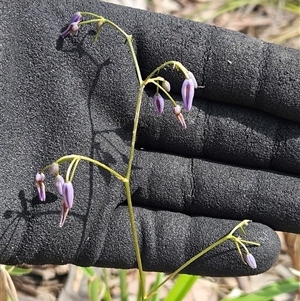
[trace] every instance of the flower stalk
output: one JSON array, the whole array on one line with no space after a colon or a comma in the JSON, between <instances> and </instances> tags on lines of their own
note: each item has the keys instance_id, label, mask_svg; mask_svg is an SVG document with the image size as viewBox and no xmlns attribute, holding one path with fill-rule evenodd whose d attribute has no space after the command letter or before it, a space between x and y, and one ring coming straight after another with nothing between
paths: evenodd
<instances>
[{"instance_id":1,"label":"flower stalk","mask_svg":"<svg viewBox=\"0 0 300 301\"><path fill-rule=\"evenodd\" d=\"M183 128L188 128L182 113L182 107L174 99L170 94L171 85L165 78L156 75L162 70L168 67L172 67L182 73L185 78L183 82L181 90L182 94L183 108L187 111L191 111L194 94L194 90L198 87L197 82L192 72L190 71L179 62L171 60L164 63L156 68L143 80L137 58L134 49L132 35L127 34L124 30L112 21L101 16L90 12L78 12L73 15L68 26L65 31L61 33L61 37L64 38L78 31L79 27L89 24L96 24L96 30L95 41L104 25L110 25L124 36L130 51L137 76L139 85L129 153L127 167L124 175L116 171L104 163L89 157L75 154L63 156L58 159L53 163L44 167L36 176L35 181L40 201L45 201L46 197L44 181L45 179L44 173L47 169L51 174L55 176L55 185L59 193L63 197L61 219L59 225L61 228L64 224L68 213L73 206L74 198L73 180L80 162L85 162L93 164L105 170L122 182L124 185L128 208L130 224L139 273L143 300L147 299L157 292L158 289L166 282L182 271L189 265L208 252L228 240L234 242L243 262L245 262L252 268L256 268L256 263L254 257L247 249L246 244L259 246L259 243L244 240L234 236L234 232L239 229L245 234L243 227L248 225L248 220L241 222L228 234L194 256L170 275L147 296L145 292L145 279L139 245L138 237L135 224L134 213L131 196L130 181L134 157L135 147L143 93L146 85L151 84L156 87L156 93L153 100L157 113L162 115L164 107L164 100L159 92L163 93L173 106L173 112ZM65 177L62 177L59 173L59 166L65 163L69 163ZM240 247L246 252L245 261ZM90 18L83 21L83 17Z\"/></svg>"}]
</instances>

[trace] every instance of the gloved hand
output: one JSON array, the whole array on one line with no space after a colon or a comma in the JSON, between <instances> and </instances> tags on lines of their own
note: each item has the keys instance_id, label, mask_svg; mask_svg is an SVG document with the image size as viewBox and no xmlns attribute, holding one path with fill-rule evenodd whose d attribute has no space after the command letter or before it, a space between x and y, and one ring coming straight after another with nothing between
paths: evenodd
<instances>
[{"instance_id":1,"label":"gloved hand","mask_svg":"<svg viewBox=\"0 0 300 301\"><path fill-rule=\"evenodd\" d=\"M252 269L242 262L234 244L227 242L213 250L185 269L186 273L217 276L248 275L262 272L270 268L277 258L281 246L274 230L300 233L299 175L300 171L300 80L300 51L269 44L242 34L216 27L133 9L92 1L70 0L67 4L55 0L33 1L6 1L2 18L1 118L0 243L0 262L4 264L61 264L68 263L106 267L129 268L137 267L123 184L107 172L86 163L80 163L73 182L75 193L74 204L63 227L59 228L61 201L50 176L46 174L46 202L39 201L34 183L35 173L61 156L74 153L95 157L123 174L127 165L138 84L131 56L123 36L109 26L104 27L96 44L93 40L94 26L83 26L76 35L63 39L58 36L75 11L91 11L111 19L132 35L143 78L166 60L178 60L194 74L202 88L197 89L192 110L184 114L188 129L183 130L172 112L172 106L167 101L163 116L156 114L152 101L156 88L147 85L144 95L131 183L135 217L143 263L145 270L172 272L191 257L229 232L241 220L250 218L254 222L245 228L247 235L245 239L259 242L261 247L249 247L257 262L257 269ZM174 70L168 68L161 73L171 84L171 93L180 104L182 76Z\"/></svg>"}]
</instances>

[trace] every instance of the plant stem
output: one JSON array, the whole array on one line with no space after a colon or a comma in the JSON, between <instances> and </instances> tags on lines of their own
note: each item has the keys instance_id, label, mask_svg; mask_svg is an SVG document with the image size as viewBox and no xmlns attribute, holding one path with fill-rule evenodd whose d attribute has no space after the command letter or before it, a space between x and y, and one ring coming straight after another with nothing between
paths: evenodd
<instances>
[{"instance_id":1,"label":"plant stem","mask_svg":"<svg viewBox=\"0 0 300 301\"><path fill-rule=\"evenodd\" d=\"M131 197L131 194L129 181L125 181L124 183L126 192L126 196L128 205L128 208L130 220L130 224L133 237L133 241L136 255L138 270L139 268L139 275L142 288L142 292L143 300L144 300L146 294L145 293L145 279L143 270L142 263L139 246L137 233L135 225L134 215Z\"/></svg>"}]
</instances>

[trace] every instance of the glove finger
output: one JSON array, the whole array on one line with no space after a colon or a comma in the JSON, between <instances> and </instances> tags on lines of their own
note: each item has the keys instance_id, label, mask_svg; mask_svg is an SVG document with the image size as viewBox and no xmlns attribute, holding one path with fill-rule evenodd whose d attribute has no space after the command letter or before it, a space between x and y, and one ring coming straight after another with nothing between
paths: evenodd
<instances>
[{"instance_id":1,"label":"glove finger","mask_svg":"<svg viewBox=\"0 0 300 301\"><path fill-rule=\"evenodd\" d=\"M231 231L234 226L238 224L238 221L216 219L196 216L188 216L180 213L158 210L153 211L145 208L134 208L144 270L154 271L173 272L181 265L202 250ZM276 233L266 226L258 223L250 223L245 229L247 235L245 239L261 243L260 247L249 247L257 262L257 269L252 269L243 263L233 242L226 242L210 252L186 268L183 273L214 276L231 276L256 274L266 271L274 264L280 251L280 243ZM108 266L131 268L136 267L136 262L130 230L127 207L119 206L115 212L114 219L111 223L98 260L95 264L100 266L104 264ZM238 231L238 235L244 236Z\"/></svg>"},{"instance_id":2,"label":"glove finger","mask_svg":"<svg viewBox=\"0 0 300 301\"><path fill-rule=\"evenodd\" d=\"M24 221L15 222L6 229L5 233L6 237L13 231L9 245L1 244L1 262L7 264L17 264L25 262L31 264L62 264L71 263L82 266L92 266L109 267L129 269L137 267L127 206L118 206L109 217L105 213L95 216L93 224L85 223L82 229L82 215L78 213L78 207L74 210L65 226L57 231L52 216L54 212L50 210L48 215L42 215L36 214L29 217L26 223L27 227L22 228L23 239L18 240L15 236L20 235L16 230ZM230 232L238 223L238 221L217 219L195 216L191 217L180 213L135 207L134 211L138 237L144 269L151 271L173 272L181 265L214 242ZM232 276L251 275L261 273L269 269L277 259L280 249L280 243L276 233L263 224L251 223L245 229L247 234L245 238L239 230L236 235L242 236L246 240L261 243L259 247L249 246L249 252L255 257L257 264L257 269L253 269L244 264L233 242L226 242L210 252L186 268L183 273L199 275L222 276ZM242 249L244 259L247 252Z\"/></svg>"},{"instance_id":3,"label":"glove finger","mask_svg":"<svg viewBox=\"0 0 300 301\"><path fill-rule=\"evenodd\" d=\"M165 114L159 117L149 105L142 112L136 147L148 150L164 152L199 158L205 158L222 162L255 168L267 169L300 175L300 128L299 123L286 120L254 109L204 100L199 100L188 114L183 113L187 126L186 130L181 129L179 123L171 112L171 106L166 104Z\"/></svg>"},{"instance_id":4,"label":"glove finger","mask_svg":"<svg viewBox=\"0 0 300 301\"><path fill-rule=\"evenodd\" d=\"M132 182L133 199L136 204L169 210L182 212L191 215L200 215L232 219L249 219L266 224L276 230L300 233L300 204L299 199L300 191L298 178L272 172L245 168L197 159L193 159L170 155L138 151L136 155L135 167L133 171Z\"/></svg>"}]
</instances>

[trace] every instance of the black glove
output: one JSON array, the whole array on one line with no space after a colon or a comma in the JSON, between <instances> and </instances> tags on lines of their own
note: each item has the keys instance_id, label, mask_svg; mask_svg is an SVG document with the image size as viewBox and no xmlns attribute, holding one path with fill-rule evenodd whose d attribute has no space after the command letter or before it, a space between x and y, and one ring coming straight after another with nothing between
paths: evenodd
<instances>
[{"instance_id":1,"label":"black glove","mask_svg":"<svg viewBox=\"0 0 300 301\"><path fill-rule=\"evenodd\" d=\"M60 1L6 1L2 18L1 130L0 151L1 155L0 206L1 219L0 262L4 264L30 263L35 264L72 264L124 268L136 268L136 263L123 184L107 172L86 163L80 163L73 182L75 193L74 205L63 227L59 228L61 209L61 198L56 191L51 177L47 173L46 184L47 198L45 202L39 201L34 183L34 176L40 169L63 155L75 153L93 157L124 173L127 164L138 84L130 52L123 36L111 27L105 25L96 44L93 40L95 26L82 26L77 34L62 39L59 35L75 11L91 11L113 20L127 32L132 34L138 59L144 78L157 66L168 60L178 60L194 74L202 88L197 89L192 110L184 115L188 128L184 131L172 112L171 104L166 102L164 115L160 116L154 110L152 100L155 90L154 86L147 86L144 94L131 185L137 231L145 270L172 272L190 258L229 232L240 220L249 219L255 221L245 228L247 235L245 239L259 242L261 247L249 247L257 262L257 269L252 269L242 262L234 244L227 241L185 269L186 273L217 276L248 275L262 272L270 268L277 258L281 246L274 230L300 233L299 175L300 171L300 80L300 51L274 45L228 30L180 19L93 1L68 1L67 6ZM171 93L180 104L180 91L183 77L175 70L168 68L161 73L171 84Z\"/></svg>"}]
</instances>

